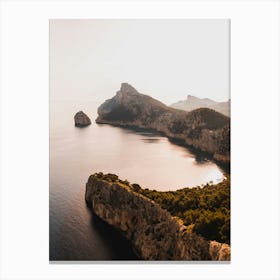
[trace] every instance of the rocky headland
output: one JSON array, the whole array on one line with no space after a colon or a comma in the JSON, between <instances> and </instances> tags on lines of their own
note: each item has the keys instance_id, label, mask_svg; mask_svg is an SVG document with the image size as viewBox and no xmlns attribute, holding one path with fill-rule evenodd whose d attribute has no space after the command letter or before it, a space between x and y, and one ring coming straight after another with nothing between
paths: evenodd
<instances>
[{"instance_id":1,"label":"rocky headland","mask_svg":"<svg viewBox=\"0 0 280 280\"><path fill-rule=\"evenodd\" d=\"M230 261L230 246L226 244L207 240L201 236L191 231L184 225L180 219L171 215L168 211L163 209L153 201L134 190L136 185L131 185L129 182L120 180L117 175L109 174L105 175L101 173L97 173L90 176L86 185L86 190L85 197L86 201L96 215L109 224L120 231L132 244L136 254L142 259L147 260L205 260Z\"/></svg>"},{"instance_id":2,"label":"rocky headland","mask_svg":"<svg viewBox=\"0 0 280 280\"><path fill-rule=\"evenodd\" d=\"M98 109L98 116L96 123L108 124L125 127L134 127L153 130L161 133L170 138L182 141L187 146L193 148L198 151L206 153L211 158L222 164L229 165L230 161L230 118L209 108L201 108L188 112L169 107L157 100L149 96L140 93L130 85L126 83L122 83L121 87L114 97L105 101Z\"/></svg>"},{"instance_id":3,"label":"rocky headland","mask_svg":"<svg viewBox=\"0 0 280 280\"><path fill-rule=\"evenodd\" d=\"M87 126L91 124L91 120L90 119L83 111L80 111L76 113L74 117L75 126L79 127L83 127Z\"/></svg>"}]
</instances>

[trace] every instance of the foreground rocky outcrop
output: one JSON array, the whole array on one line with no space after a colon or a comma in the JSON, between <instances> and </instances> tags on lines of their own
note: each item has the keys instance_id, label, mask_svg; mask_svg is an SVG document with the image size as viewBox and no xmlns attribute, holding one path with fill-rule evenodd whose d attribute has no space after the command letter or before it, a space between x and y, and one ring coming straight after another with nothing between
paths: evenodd
<instances>
[{"instance_id":1,"label":"foreground rocky outcrop","mask_svg":"<svg viewBox=\"0 0 280 280\"><path fill-rule=\"evenodd\" d=\"M206 108L202 108L187 112L169 107L157 100L147 95L141 94L137 90L127 83L123 83L120 89L114 97L104 102L98 109L98 117L95 122L127 127L135 127L154 130L163 134L170 138L183 141L186 145L199 151L207 153L211 157L221 163L226 164L230 164L230 118L211 109Z\"/></svg>"},{"instance_id":2,"label":"foreground rocky outcrop","mask_svg":"<svg viewBox=\"0 0 280 280\"><path fill-rule=\"evenodd\" d=\"M83 111L80 111L76 113L74 117L75 125L75 126L79 127L83 127L87 126L91 124L91 120L90 119Z\"/></svg>"},{"instance_id":3,"label":"foreground rocky outcrop","mask_svg":"<svg viewBox=\"0 0 280 280\"><path fill-rule=\"evenodd\" d=\"M103 175L101 172L90 176L86 185L85 200L91 206L94 213L106 222L119 230L132 244L137 255L144 260L213 260L226 261L230 260L230 246L226 244L222 244L215 241L207 241L202 237L190 231L179 219L175 217L148 198L134 191L132 186L126 181L119 180L117 176L112 174Z\"/></svg>"}]
</instances>

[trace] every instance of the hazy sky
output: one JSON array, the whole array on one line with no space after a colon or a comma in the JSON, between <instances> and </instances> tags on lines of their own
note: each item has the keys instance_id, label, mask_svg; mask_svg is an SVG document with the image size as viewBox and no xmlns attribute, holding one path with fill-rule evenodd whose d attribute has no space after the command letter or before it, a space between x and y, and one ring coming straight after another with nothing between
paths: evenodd
<instances>
[{"instance_id":1,"label":"hazy sky","mask_svg":"<svg viewBox=\"0 0 280 280\"><path fill-rule=\"evenodd\" d=\"M226 101L229 97L229 20L220 19L146 20L56 20L50 20L50 81L51 99L103 101L113 96L120 87L121 82L128 82L140 92L150 95L167 104L175 102L186 98L188 94L203 98L207 97L219 101Z\"/></svg>"}]
</instances>

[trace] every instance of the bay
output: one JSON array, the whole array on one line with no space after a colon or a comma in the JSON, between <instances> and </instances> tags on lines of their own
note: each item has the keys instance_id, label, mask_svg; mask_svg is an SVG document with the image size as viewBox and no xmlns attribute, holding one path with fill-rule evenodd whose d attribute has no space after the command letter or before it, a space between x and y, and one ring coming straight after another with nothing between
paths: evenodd
<instances>
[{"instance_id":1,"label":"bay","mask_svg":"<svg viewBox=\"0 0 280 280\"><path fill-rule=\"evenodd\" d=\"M186 148L172 143L165 137L156 133L115 127L108 125L97 125L94 120L97 116L98 103L90 101L85 102L75 101L50 101L50 108L50 254L50 260L126 260L137 259L133 252L129 243L120 234L97 218L87 207L84 199L85 187L88 177L95 172L112 173L116 174L123 180L127 179L130 183L138 183L141 187L163 191L174 190L185 187L191 187L204 184L208 182L219 183L224 177L222 170L214 163L205 159L198 158ZM84 111L92 119L92 125L84 128L78 128L74 126L74 114L80 110Z\"/></svg>"}]
</instances>

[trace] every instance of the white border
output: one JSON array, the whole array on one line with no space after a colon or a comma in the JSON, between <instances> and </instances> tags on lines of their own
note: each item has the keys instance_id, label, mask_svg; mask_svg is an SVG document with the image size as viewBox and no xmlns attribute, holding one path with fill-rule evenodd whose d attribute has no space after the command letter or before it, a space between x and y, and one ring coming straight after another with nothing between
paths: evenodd
<instances>
[{"instance_id":1,"label":"white border","mask_svg":"<svg viewBox=\"0 0 280 280\"><path fill-rule=\"evenodd\" d=\"M23 1L2 1L1 6L1 146L1 279L152 279L279 279L279 171L279 24L279 1L171 1L138 2L48 1ZM227 265L213 264L134 265L97 265L53 265L48 263L48 22L49 18L231 18L232 130L232 199L233 203L232 220L232 262Z\"/></svg>"}]
</instances>

